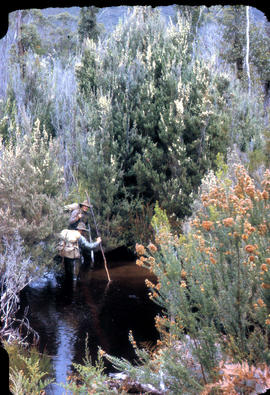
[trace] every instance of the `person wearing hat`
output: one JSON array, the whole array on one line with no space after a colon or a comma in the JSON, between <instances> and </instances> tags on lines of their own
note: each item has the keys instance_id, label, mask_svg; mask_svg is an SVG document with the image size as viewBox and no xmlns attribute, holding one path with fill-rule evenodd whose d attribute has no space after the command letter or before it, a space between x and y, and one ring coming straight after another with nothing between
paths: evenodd
<instances>
[{"instance_id":1,"label":"person wearing hat","mask_svg":"<svg viewBox=\"0 0 270 395\"><path fill-rule=\"evenodd\" d=\"M83 232L88 231L84 223L80 222L75 229L63 229L59 236L61 240L58 246L59 255L63 258L65 258L65 267L68 272L72 271L73 278L76 282L79 272L82 260L83 252L89 252L97 247L101 244L101 237L98 237L95 242L88 242L84 236L83 237Z\"/></svg>"},{"instance_id":2,"label":"person wearing hat","mask_svg":"<svg viewBox=\"0 0 270 395\"><path fill-rule=\"evenodd\" d=\"M85 232L88 230L83 222L81 222L77 225L76 230L80 233L80 237L78 238L78 242L79 248L81 251L85 251L85 250L90 252L91 250L96 248L101 242L102 241L101 237L96 238L96 242L88 242L84 236L83 237L83 232Z\"/></svg>"},{"instance_id":3,"label":"person wearing hat","mask_svg":"<svg viewBox=\"0 0 270 395\"><path fill-rule=\"evenodd\" d=\"M69 229L76 229L79 223L82 222L86 225L88 225L88 211L91 206L89 204L87 200L86 200L81 203L79 203L79 208L74 209L71 213L69 220Z\"/></svg>"}]
</instances>

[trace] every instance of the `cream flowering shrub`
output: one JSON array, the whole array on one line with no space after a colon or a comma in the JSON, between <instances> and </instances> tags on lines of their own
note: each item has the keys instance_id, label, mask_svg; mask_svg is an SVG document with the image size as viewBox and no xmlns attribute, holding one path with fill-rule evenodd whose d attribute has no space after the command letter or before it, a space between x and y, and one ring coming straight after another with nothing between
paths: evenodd
<instances>
[{"instance_id":1,"label":"cream flowering shrub","mask_svg":"<svg viewBox=\"0 0 270 395\"><path fill-rule=\"evenodd\" d=\"M18 231L24 242L27 253L30 253L33 258L40 257L40 261L44 266L49 262L44 259L45 249L48 253L55 239L56 233L60 231L63 225L62 202L63 173L56 160L58 149L57 143L52 141L48 136L45 129L41 129L39 121L36 121L35 126L32 131L31 135L22 136L17 131L15 147L11 143L5 146L1 141L0 152L0 213L1 217L0 232L0 236L8 239L12 239L15 231Z\"/></svg>"}]
</instances>

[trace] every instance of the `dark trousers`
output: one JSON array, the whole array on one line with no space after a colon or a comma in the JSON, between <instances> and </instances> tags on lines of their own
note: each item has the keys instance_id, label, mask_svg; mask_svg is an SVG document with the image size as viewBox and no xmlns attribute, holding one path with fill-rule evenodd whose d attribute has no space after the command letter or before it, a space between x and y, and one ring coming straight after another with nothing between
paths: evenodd
<instances>
[{"instance_id":1,"label":"dark trousers","mask_svg":"<svg viewBox=\"0 0 270 395\"><path fill-rule=\"evenodd\" d=\"M64 258L65 271L68 276L72 276L73 280L77 280L79 274L81 263L81 258L69 259L71 258Z\"/></svg>"}]
</instances>

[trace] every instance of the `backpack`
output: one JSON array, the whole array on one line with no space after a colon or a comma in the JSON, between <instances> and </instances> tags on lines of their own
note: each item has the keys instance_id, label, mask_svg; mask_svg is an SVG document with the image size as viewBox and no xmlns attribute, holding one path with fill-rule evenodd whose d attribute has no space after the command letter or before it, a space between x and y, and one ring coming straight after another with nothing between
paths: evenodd
<instances>
[{"instance_id":1,"label":"backpack","mask_svg":"<svg viewBox=\"0 0 270 395\"><path fill-rule=\"evenodd\" d=\"M80 207L79 203L71 203L73 204L68 204L64 206L64 211L69 212L71 212L76 209L80 208Z\"/></svg>"},{"instance_id":2,"label":"backpack","mask_svg":"<svg viewBox=\"0 0 270 395\"><path fill-rule=\"evenodd\" d=\"M79 246L78 241L81 235L78 231L75 230L63 229L59 235L60 240L59 241L57 247L58 252L61 257L72 259L76 259L80 258L80 250Z\"/></svg>"}]
</instances>

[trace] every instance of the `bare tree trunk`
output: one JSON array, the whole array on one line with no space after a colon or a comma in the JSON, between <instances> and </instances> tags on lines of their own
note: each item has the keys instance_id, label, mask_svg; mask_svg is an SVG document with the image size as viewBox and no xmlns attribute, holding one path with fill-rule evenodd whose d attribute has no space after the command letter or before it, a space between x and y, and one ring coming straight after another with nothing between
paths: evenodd
<instances>
[{"instance_id":1,"label":"bare tree trunk","mask_svg":"<svg viewBox=\"0 0 270 395\"><path fill-rule=\"evenodd\" d=\"M23 46L21 38L21 34L22 16L22 11L20 10L18 11L17 24L17 38L18 54L20 67L22 80L25 76L25 71L24 52L25 52Z\"/></svg>"},{"instance_id":2,"label":"bare tree trunk","mask_svg":"<svg viewBox=\"0 0 270 395\"><path fill-rule=\"evenodd\" d=\"M267 109L270 105L270 81L266 80L264 82L263 80L264 96L264 109L266 113L267 111Z\"/></svg>"},{"instance_id":3,"label":"bare tree trunk","mask_svg":"<svg viewBox=\"0 0 270 395\"><path fill-rule=\"evenodd\" d=\"M249 24L250 26L249 19L249 6L247 6L246 9L246 69L248 81L248 93L250 96L251 84L250 72L249 61L249 48L250 44L249 35Z\"/></svg>"},{"instance_id":4,"label":"bare tree trunk","mask_svg":"<svg viewBox=\"0 0 270 395\"><path fill-rule=\"evenodd\" d=\"M195 58L195 56L197 41L197 37L198 29L200 21L202 15L202 11L203 7L201 5L199 8L199 14L194 31L194 34L192 46L192 60L196 59Z\"/></svg>"}]
</instances>

